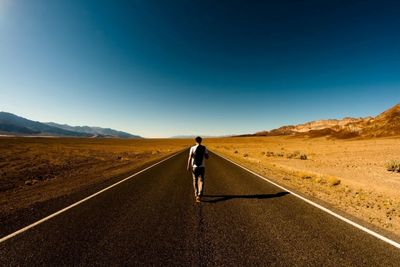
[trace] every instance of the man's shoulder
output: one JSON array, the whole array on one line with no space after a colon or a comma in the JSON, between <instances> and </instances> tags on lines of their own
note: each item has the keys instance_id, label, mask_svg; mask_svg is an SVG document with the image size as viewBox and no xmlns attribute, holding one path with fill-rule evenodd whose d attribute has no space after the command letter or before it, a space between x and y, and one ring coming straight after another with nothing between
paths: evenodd
<instances>
[{"instance_id":1,"label":"man's shoulder","mask_svg":"<svg viewBox=\"0 0 400 267\"><path fill-rule=\"evenodd\" d=\"M190 151L191 153L195 151L197 147L197 145L193 145L195 146L190 147Z\"/></svg>"},{"instance_id":2,"label":"man's shoulder","mask_svg":"<svg viewBox=\"0 0 400 267\"><path fill-rule=\"evenodd\" d=\"M191 147L190 148L191 153L193 150L193 152L197 150L198 147L205 148L203 149L207 152L208 151L206 147L207 146L201 145L197 145L197 144Z\"/></svg>"}]
</instances>

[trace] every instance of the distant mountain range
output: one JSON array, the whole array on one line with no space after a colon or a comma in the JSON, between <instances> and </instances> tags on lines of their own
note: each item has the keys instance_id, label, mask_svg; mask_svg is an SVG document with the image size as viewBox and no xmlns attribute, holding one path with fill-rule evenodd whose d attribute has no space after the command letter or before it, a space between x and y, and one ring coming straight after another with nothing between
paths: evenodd
<instances>
[{"instance_id":1,"label":"distant mountain range","mask_svg":"<svg viewBox=\"0 0 400 267\"><path fill-rule=\"evenodd\" d=\"M244 135L245 136L286 136L325 137L345 139L345 138L364 137L382 137L400 135L400 104L398 104L374 117L354 118L348 117L341 119L336 119L318 120L296 125L289 125L268 131L262 131L254 134ZM78 137L102 137L125 138L141 138L140 136L107 128L83 126L73 126L51 122L45 123L34 121L6 112L0 112L0 135L37 136L55 136ZM172 138L193 138L196 136L187 135L182 136L176 136Z\"/></svg>"},{"instance_id":2,"label":"distant mountain range","mask_svg":"<svg viewBox=\"0 0 400 267\"><path fill-rule=\"evenodd\" d=\"M264 131L252 134L256 136L278 136L287 135L296 136L319 137L324 136L345 139L343 138L364 137L382 137L400 135L400 104L398 104L375 117L355 118L347 117L343 119L333 119L312 121L303 124L283 126L279 128L268 131Z\"/></svg>"},{"instance_id":3,"label":"distant mountain range","mask_svg":"<svg viewBox=\"0 0 400 267\"><path fill-rule=\"evenodd\" d=\"M6 112L0 112L0 134L6 135L41 136L54 136L77 137L102 137L125 138L142 138L139 136L124 132L106 128L83 126L71 126L64 124L59 124L51 122L45 123L34 121Z\"/></svg>"},{"instance_id":4,"label":"distant mountain range","mask_svg":"<svg viewBox=\"0 0 400 267\"><path fill-rule=\"evenodd\" d=\"M203 138L212 138L229 137L233 135L214 135L216 136L210 135L175 135L177 136L172 136L168 138L175 139L194 139L198 136L202 137Z\"/></svg>"},{"instance_id":5,"label":"distant mountain range","mask_svg":"<svg viewBox=\"0 0 400 267\"><path fill-rule=\"evenodd\" d=\"M89 135L100 136L105 136L124 138L140 138L140 136L134 135L121 131L113 130L115 129L97 127L81 126L72 126L65 124L59 124L52 122L48 122L47 125L65 130L70 131L89 134Z\"/></svg>"}]
</instances>

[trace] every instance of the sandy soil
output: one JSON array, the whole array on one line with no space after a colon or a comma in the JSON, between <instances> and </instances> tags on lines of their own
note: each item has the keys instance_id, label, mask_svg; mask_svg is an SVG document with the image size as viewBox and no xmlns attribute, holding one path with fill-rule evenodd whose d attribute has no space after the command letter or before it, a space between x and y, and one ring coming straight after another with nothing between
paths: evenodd
<instances>
[{"instance_id":1,"label":"sandy soil","mask_svg":"<svg viewBox=\"0 0 400 267\"><path fill-rule=\"evenodd\" d=\"M187 140L178 140L136 139L132 140L114 139L52 138L14 138L0 137L0 217L48 200L69 194L86 187L101 183L119 175L131 172L139 169L145 165L181 150L192 143Z\"/></svg>"},{"instance_id":2,"label":"sandy soil","mask_svg":"<svg viewBox=\"0 0 400 267\"><path fill-rule=\"evenodd\" d=\"M400 236L400 173L388 172L385 165L389 160L400 160L400 138L383 138L368 140L328 140L324 138L307 139L284 137L242 137L233 138L206 139L205 144L211 150L222 154L282 184L290 187L302 193L322 200L343 211ZM89 187L139 169L143 166L191 145L194 141L180 139L146 140L96 139L61 138L18 138L0 137L0 218L6 215L42 202L73 193L85 187ZM303 154L307 159L300 159Z\"/></svg>"},{"instance_id":3,"label":"sandy soil","mask_svg":"<svg viewBox=\"0 0 400 267\"><path fill-rule=\"evenodd\" d=\"M387 171L385 164L391 160L400 160L400 138L384 138L365 140L331 140L324 138L307 139L288 137L241 137L239 138L207 139L206 144L210 149L246 166L282 184L290 187L302 193L325 201L343 211L400 236L400 173Z\"/></svg>"}]
</instances>

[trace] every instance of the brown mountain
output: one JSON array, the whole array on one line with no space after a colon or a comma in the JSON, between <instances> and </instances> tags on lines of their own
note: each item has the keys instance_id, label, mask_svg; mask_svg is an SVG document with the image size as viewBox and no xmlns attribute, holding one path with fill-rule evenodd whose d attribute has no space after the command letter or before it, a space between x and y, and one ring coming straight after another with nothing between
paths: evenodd
<instances>
[{"instance_id":1,"label":"brown mountain","mask_svg":"<svg viewBox=\"0 0 400 267\"><path fill-rule=\"evenodd\" d=\"M364 127L361 132L361 135L370 137L379 136L387 136L400 135L400 104L398 104L393 107L389 109L375 117L373 121L368 124L364 125Z\"/></svg>"},{"instance_id":2,"label":"brown mountain","mask_svg":"<svg viewBox=\"0 0 400 267\"><path fill-rule=\"evenodd\" d=\"M400 104L398 104L375 117L355 118L348 117L341 119L333 119L312 121L302 124L285 126L269 131L264 131L254 134L257 136L269 136L288 135L299 136L316 137L327 136L335 138L371 137L382 137L387 136L400 135Z\"/></svg>"}]
</instances>

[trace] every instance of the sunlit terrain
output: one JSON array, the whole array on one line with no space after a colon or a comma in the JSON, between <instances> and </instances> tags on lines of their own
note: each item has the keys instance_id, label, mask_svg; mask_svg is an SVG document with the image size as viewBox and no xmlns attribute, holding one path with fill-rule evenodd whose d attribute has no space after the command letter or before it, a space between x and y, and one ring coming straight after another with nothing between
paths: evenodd
<instances>
[{"instance_id":1,"label":"sunlit terrain","mask_svg":"<svg viewBox=\"0 0 400 267\"><path fill-rule=\"evenodd\" d=\"M191 141L180 139L134 139L130 140L118 139L57 138L2 138L0 140L0 187L1 191L0 198L0 218L23 209L42 202L67 195L101 183L116 177L122 178L148 164L187 147Z\"/></svg>"},{"instance_id":2,"label":"sunlit terrain","mask_svg":"<svg viewBox=\"0 0 400 267\"><path fill-rule=\"evenodd\" d=\"M211 139L206 141L210 149L246 166L269 178L304 194L327 202L337 208L361 219L400 235L400 198L399 194L400 182L400 172L388 171L388 164L392 161L399 160L400 142L400 137L365 139L341 140L318 138L268 137L242 137L238 138Z\"/></svg>"}]
</instances>

